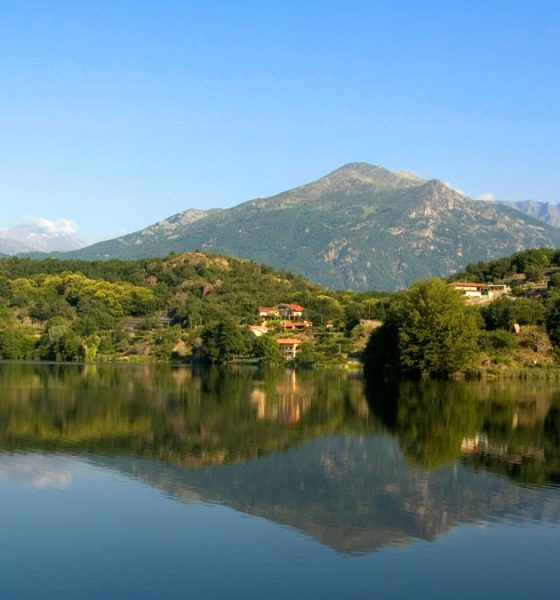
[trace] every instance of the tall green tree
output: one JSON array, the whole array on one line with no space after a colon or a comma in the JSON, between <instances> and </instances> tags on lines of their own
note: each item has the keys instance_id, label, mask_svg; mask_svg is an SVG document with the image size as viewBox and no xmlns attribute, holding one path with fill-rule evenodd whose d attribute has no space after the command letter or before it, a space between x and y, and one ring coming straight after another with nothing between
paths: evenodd
<instances>
[{"instance_id":1,"label":"tall green tree","mask_svg":"<svg viewBox=\"0 0 560 600\"><path fill-rule=\"evenodd\" d=\"M203 330L202 335L203 348L210 361L218 363L226 363L246 351L246 341L238 325L232 320L227 319L217 322L208 326Z\"/></svg>"},{"instance_id":2,"label":"tall green tree","mask_svg":"<svg viewBox=\"0 0 560 600\"><path fill-rule=\"evenodd\" d=\"M402 375L408 377L424 377L445 378L464 368L476 352L480 328L478 320L459 292L440 279L430 279L417 282L408 290L396 296L390 304L386 321L382 327L373 332L365 352L365 366L366 374L381 376L394 375Z\"/></svg>"}]
</instances>

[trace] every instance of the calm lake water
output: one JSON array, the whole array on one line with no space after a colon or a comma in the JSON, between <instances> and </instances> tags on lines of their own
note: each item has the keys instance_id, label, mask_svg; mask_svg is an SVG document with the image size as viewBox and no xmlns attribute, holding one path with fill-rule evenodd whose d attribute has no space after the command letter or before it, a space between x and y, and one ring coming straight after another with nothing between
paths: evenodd
<instances>
[{"instance_id":1,"label":"calm lake water","mask_svg":"<svg viewBox=\"0 0 560 600\"><path fill-rule=\"evenodd\" d=\"M366 390L360 376L336 372L261 371L248 369L208 370L162 367L78 366L0 364L0 598L255 598L260 600L277 598L552 599L560 598L560 386L542 383L411 384Z\"/></svg>"}]
</instances>

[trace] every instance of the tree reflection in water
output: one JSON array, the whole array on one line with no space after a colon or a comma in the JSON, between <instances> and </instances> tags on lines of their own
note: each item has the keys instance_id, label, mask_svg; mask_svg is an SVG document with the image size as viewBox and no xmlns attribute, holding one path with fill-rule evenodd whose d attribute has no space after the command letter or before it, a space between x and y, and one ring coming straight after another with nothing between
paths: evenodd
<instances>
[{"instance_id":1,"label":"tree reflection in water","mask_svg":"<svg viewBox=\"0 0 560 600\"><path fill-rule=\"evenodd\" d=\"M0 446L8 451L23 450L62 451L76 453L131 454L161 459L177 465L197 467L244 462L330 434L373 435L386 430L395 437L412 467L431 470L460 461L476 468L487 468L523 483L539 484L560 483L560 385L543 383L422 382L365 388L360 376L341 371L301 371L251 368L199 369L147 366L4 364L0 367Z\"/></svg>"}]
</instances>

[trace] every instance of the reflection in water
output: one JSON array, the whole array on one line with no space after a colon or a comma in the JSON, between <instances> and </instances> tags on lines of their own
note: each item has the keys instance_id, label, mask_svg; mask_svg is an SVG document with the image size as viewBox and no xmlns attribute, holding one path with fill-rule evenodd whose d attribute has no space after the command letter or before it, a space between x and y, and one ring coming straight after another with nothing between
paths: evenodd
<instances>
[{"instance_id":1,"label":"reflection in water","mask_svg":"<svg viewBox=\"0 0 560 600\"><path fill-rule=\"evenodd\" d=\"M0 479L9 479L30 485L34 488L67 488L73 481L73 462L65 457L44 456L36 453L31 454L2 455L0 462Z\"/></svg>"},{"instance_id":2,"label":"reflection in water","mask_svg":"<svg viewBox=\"0 0 560 600\"><path fill-rule=\"evenodd\" d=\"M560 483L560 386L543 383L453 383L431 382L422 384L409 383L383 390L371 390L368 394L373 411L396 437L409 460L415 465L430 469L461 460L473 466L487 468L520 482L537 485Z\"/></svg>"},{"instance_id":3,"label":"reflection in water","mask_svg":"<svg viewBox=\"0 0 560 600\"><path fill-rule=\"evenodd\" d=\"M322 374L311 372L300 374L286 370L214 369L197 371L186 368L148 367L129 368L114 366L94 366L18 365L2 365L0 372L0 447L9 450L28 450L33 449L79 453L123 453L154 457L176 464L195 467L245 461L298 444L327 432L360 431L369 428L367 407L360 378L349 378L343 373Z\"/></svg>"},{"instance_id":4,"label":"reflection in water","mask_svg":"<svg viewBox=\"0 0 560 600\"><path fill-rule=\"evenodd\" d=\"M369 390L366 396L361 378L342 372L230 369L191 370L187 368L95 366L7 365L0 366L0 469L0 477L20 478L36 486L71 485L72 461L61 453L78 455L102 467L114 469L138 479L183 502L202 499L292 526L341 551L351 553L369 552L386 545L400 545L418 538L431 540L460 523L500 519L560 521L560 492L555 486L560 480L560 387L541 384L422 383Z\"/></svg>"}]
</instances>

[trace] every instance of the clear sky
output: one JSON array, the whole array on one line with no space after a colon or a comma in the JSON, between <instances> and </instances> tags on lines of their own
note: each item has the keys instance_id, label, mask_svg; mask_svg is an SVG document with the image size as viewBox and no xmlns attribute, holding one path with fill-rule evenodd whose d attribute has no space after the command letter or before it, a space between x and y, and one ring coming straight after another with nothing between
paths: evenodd
<instances>
[{"instance_id":1,"label":"clear sky","mask_svg":"<svg viewBox=\"0 0 560 600\"><path fill-rule=\"evenodd\" d=\"M365 161L442 180L474 197L492 193L497 198L560 201L560 6L557 1L403 1L293 1L214 0L210 1L122 0L64 1L0 0L0 229L38 218L75 221L80 236L91 241L130 232L187 208L228 207L253 197L270 195L319 177L349 161Z\"/></svg>"}]
</instances>

